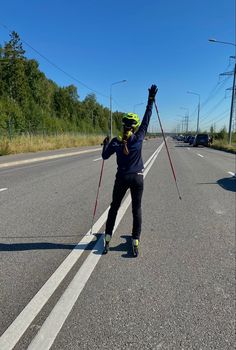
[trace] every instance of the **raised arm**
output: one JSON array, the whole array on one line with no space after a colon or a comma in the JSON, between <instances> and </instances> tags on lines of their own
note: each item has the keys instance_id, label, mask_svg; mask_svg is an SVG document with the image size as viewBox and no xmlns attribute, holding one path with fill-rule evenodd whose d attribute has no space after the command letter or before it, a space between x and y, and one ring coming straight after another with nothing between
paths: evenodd
<instances>
[{"instance_id":1,"label":"raised arm","mask_svg":"<svg viewBox=\"0 0 236 350\"><path fill-rule=\"evenodd\" d=\"M141 124L137 132L136 133L136 137L139 139L144 139L145 135L147 131L150 120L152 114L152 110L153 104L157 90L158 90L156 85L152 85L148 90L149 90L148 100L146 110Z\"/></svg>"}]
</instances>

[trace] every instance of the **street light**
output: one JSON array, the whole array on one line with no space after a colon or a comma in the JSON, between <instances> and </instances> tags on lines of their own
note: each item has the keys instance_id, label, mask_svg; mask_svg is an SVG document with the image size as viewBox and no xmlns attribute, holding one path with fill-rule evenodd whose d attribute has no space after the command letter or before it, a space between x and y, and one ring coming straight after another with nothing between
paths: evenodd
<instances>
[{"instance_id":1,"label":"street light","mask_svg":"<svg viewBox=\"0 0 236 350\"><path fill-rule=\"evenodd\" d=\"M135 104L133 107L133 112L135 112L135 107L138 106L145 104L143 103L137 103L139 104Z\"/></svg>"},{"instance_id":2,"label":"street light","mask_svg":"<svg viewBox=\"0 0 236 350\"><path fill-rule=\"evenodd\" d=\"M232 90L231 104L230 117L229 124L228 139L228 143L231 144L232 136L231 130L232 128L233 110L234 104L235 90L235 86L236 68L236 64L235 62L234 69L233 87ZM219 41L215 39L208 39L210 42L219 43L235 46L236 48L236 44L234 43L229 42Z\"/></svg>"},{"instance_id":3,"label":"street light","mask_svg":"<svg viewBox=\"0 0 236 350\"><path fill-rule=\"evenodd\" d=\"M234 43L222 41L219 41L213 38L211 38L207 40L210 42L219 43L221 43L231 45L236 46L236 44Z\"/></svg>"},{"instance_id":4,"label":"street light","mask_svg":"<svg viewBox=\"0 0 236 350\"><path fill-rule=\"evenodd\" d=\"M196 133L200 132L199 131L199 124L200 110L200 94L195 92L189 91L186 92L189 94L197 95L198 97L198 111L197 124L197 128Z\"/></svg>"},{"instance_id":5,"label":"street light","mask_svg":"<svg viewBox=\"0 0 236 350\"><path fill-rule=\"evenodd\" d=\"M126 80L123 80L115 82L110 85L110 137L112 140L112 86L118 84L123 83L128 81Z\"/></svg>"}]
</instances>

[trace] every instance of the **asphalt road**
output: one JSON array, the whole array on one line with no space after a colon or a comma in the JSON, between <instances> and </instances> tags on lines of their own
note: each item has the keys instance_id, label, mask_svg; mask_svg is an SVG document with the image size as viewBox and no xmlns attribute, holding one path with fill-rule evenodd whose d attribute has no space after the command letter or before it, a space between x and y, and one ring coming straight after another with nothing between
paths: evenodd
<instances>
[{"instance_id":1,"label":"asphalt road","mask_svg":"<svg viewBox=\"0 0 236 350\"><path fill-rule=\"evenodd\" d=\"M141 241L141 255L136 259L132 258L130 248L130 237L132 218L130 206L125 213L126 200L119 214L119 223L111 243L111 250L107 256L101 256L102 244L101 234L106 218L103 214L109 206L116 169L115 157L108 160L105 164L94 228L95 235L85 236L90 230L93 210L101 166L100 151L94 147L88 148L90 152L31 162L32 159L81 151L77 149L0 158L0 221L1 226L0 259L1 268L0 279L1 290L0 299L0 349L79 349L234 349L234 260L236 179L231 175L235 172L235 155L200 147L194 148L169 140L168 144L176 172L179 187L182 197L180 202L174 183L165 148L159 148L154 162L150 161L146 174L143 201L143 229ZM144 142L143 157L146 162L162 143L161 139ZM31 161L25 164L13 163L25 159Z\"/></svg>"}]
</instances>

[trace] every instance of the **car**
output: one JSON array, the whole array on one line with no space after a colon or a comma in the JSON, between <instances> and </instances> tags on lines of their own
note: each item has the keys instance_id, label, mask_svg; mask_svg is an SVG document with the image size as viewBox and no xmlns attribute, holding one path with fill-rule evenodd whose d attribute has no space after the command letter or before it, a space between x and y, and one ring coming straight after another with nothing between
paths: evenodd
<instances>
[{"instance_id":1,"label":"car","mask_svg":"<svg viewBox=\"0 0 236 350\"><path fill-rule=\"evenodd\" d=\"M193 145L195 138L195 136L191 136L189 140L189 145Z\"/></svg>"},{"instance_id":2,"label":"car","mask_svg":"<svg viewBox=\"0 0 236 350\"><path fill-rule=\"evenodd\" d=\"M208 134L197 134L195 137L194 141L193 142L193 147L198 147L200 145L208 147L210 143L210 138Z\"/></svg>"}]
</instances>

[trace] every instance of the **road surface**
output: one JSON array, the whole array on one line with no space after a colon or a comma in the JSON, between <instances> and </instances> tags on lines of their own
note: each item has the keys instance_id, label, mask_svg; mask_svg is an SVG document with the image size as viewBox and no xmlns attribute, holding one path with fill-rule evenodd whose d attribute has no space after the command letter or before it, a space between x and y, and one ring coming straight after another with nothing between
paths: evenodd
<instances>
[{"instance_id":1,"label":"road surface","mask_svg":"<svg viewBox=\"0 0 236 350\"><path fill-rule=\"evenodd\" d=\"M179 199L162 139L145 141L143 148L143 157L146 164L143 203L143 226L140 246L142 251L137 259L131 257L130 236L132 221L129 193L123 203L117 221L117 228L111 243L111 250L108 255L102 256L102 235L111 197L116 169L115 156L105 162L104 174L100 191L97 211L94 223L93 235L89 235L96 193L102 161L100 147L88 147L86 153L81 153L82 149L65 150L25 155L5 156L0 158L0 222L1 226L0 257L1 270L0 277L1 292L0 297L0 349L54 349L187 349L234 349L234 254L235 232L235 155L203 147L192 148L168 139L168 144L175 169L182 200Z\"/></svg>"}]
</instances>

